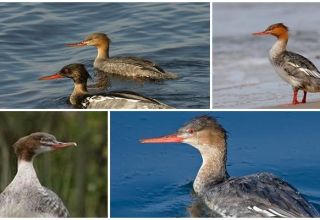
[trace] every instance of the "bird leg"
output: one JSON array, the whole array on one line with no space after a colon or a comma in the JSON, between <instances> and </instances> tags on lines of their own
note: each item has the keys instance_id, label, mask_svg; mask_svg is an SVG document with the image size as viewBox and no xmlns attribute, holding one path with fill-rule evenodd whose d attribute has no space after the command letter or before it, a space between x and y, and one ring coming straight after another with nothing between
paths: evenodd
<instances>
[{"instance_id":1,"label":"bird leg","mask_svg":"<svg viewBox=\"0 0 320 220\"><path fill-rule=\"evenodd\" d=\"M298 97L297 98L298 94L298 89L293 89L293 99L292 104L294 105L299 104Z\"/></svg>"},{"instance_id":2,"label":"bird leg","mask_svg":"<svg viewBox=\"0 0 320 220\"><path fill-rule=\"evenodd\" d=\"M307 92L306 91L302 91L304 92L303 98L301 103L306 103Z\"/></svg>"}]
</instances>

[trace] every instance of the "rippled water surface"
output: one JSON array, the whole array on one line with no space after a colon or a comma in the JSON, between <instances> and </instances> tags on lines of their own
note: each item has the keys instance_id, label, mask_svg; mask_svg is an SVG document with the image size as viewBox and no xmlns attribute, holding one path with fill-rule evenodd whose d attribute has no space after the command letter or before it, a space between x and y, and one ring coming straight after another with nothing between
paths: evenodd
<instances>
[{"instance_id":1,"label":"rippled water surface","mask_svg":"<svg viewBox=\"0 0 320 220\"><path fill-rule=\"evenodd\" d=\"M96 48L69 48L64 46L65 43L83 40L86 35L95 32L106 32L112 40L111 56L133 55L153 60L167 70L178 74L180 78L177 80L161 82L140 82L115 78L108 78L95 74L94 80L89 82L91 90L100 91L122 89L135 91L161 101L177 108L209 108L209 78L209 19L209 3L190 3L186 4L178 3L0 3L0 46L1 50L0 57L0 108L70 108L67 102L68 96L72 90L72 82L67 79L45 82L36 80L41 76L56 72L65 65L76 62L84 63L89 71L93 75L93 61L96 55Z\"/></svg>"},{"instance_id":2,"label":"rippled water surface","mask_svg":"<svg viewBox=\"0 0 320 220\"><path fill-rule=\"evenodd\" d=\"M252 36L253 32L262 31L272 24L282 22L288 26L290 30L290 37L287 49L301 54L308 58L319 68L320 66L320 32L318 27L320 22L320 17L318 12L320 8L320 3L214 3L213 8L213 105L216 108L253 108L270 106L291 103L292 97L292 91L291 86L281 79L274 70L268 59L269 50L276 40L274 37L262 37ZM320 99L319 93L308 95L309 100Z\"/></svg>"},{"instance_id":3,"label":"rippled water surface","mask_svg":"<svg viewBox=\"0 0 320 220\"><path fill-rule=\"evenodd\" d=\"M194 201L192 194L192 183L201 164L201 157L197 150L186 144L140 144L139 139L169 134L176 131L180 126L194 117L202 114L206 114L217 117L220 122L228 132L228 155L227 168L231 176L239 176L262 172L271 172L281 177L297 188L311 202L319 209L320 205L320 169L319 165L320 149L318 141L319 137L316 121L320 121L320 115L316 112L218 112L214 113L202 112L129 112L111 112L111 192L111 217L185 217L190 215L190 210L196 211L193 207Z\"/></svg>"}]
</instances>

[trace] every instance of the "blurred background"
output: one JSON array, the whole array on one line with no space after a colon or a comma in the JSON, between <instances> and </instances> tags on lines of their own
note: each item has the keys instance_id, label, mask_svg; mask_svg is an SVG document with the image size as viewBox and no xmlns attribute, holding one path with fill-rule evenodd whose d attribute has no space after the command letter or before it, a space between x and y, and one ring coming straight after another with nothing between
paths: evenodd
<instances>
[{"instance_id":1,"label":"blurred background","mask_svg":"<svg viewBox=\"0 0 320 220\"><path fill-rule=\"evenodd\" d=\"M52 134L60 141L70 141L78 143L77 147L54 152L46 153L38 156L34 161L34 165L41 183L52 190L60 196L64 202L70 213L71 217L108 217L108 202L107 188L108 172L107 163L108 159L107 140L108 112L0 112L0 193L10 183L16 174L17 164L17 160L14 152L12 146L18 139L31 133L40 131Z\"/></svg>"}]
</instances>

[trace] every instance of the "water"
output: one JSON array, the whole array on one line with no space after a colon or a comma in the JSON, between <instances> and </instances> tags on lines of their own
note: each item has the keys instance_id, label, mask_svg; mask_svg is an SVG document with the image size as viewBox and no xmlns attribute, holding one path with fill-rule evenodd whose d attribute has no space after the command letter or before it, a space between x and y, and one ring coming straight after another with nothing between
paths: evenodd
<instances>
[{"instance_id":1,"label":"water","mask_svg":"<svg viewBox=\"0 0 320 220\"><path fill-rule=\"evenodd\" d=\"M184 112L111 112L111 177L110 183L111 209L111 217L188 217L188 209L193 202L192 183L201 164L201 158L198 152L190 146L183 144L140 144L139 139L169 134L194 117L204 114L215 116L229 133L228 146L228 157L227 168L231 176L240 176L265 171L274 173L292 184L311 202L320 209L320 190L319 186L320 178L320 169L319 164L320 150L318 142L319 137L318 126L315 122L320 120L320 114L314 112Z\"/></svg>"},{"instance_id":2,"label":"water","mask_svg":"<svg viewBox=\"0 0 320 220\"><path fill-rule=\"evenodd\" d=\"M66 79L45 82L36 80L41 76L51 74L58 71L65 65L76 62L84 63L89 71L93 75L93 61L96 55L96 49L92 47L83 49L65 47L63 44L83 40L86 35L95 32L106 32L113 41L110 51L111 56L119 56L132 55L147 58L157 63L167 70L178 74L180 78L176 80L156 83L148 82L143 83L135 81L112 78L99 82L100 76L96 76L90 83L90 87L93 91L122 89L135 91L161 101L177 108L209 108L210 98L209 92L210 70L209 66L210 42L210 7L208 3L70 3L0 3L0 46L1 50L0 59L0 104L1 108L71 108L67 101L68 97L72 90L72 84L70 80Z\"/></svg>"},{"instance_id":3,"label":"water","mask_svg":"<svg viewBox=\"0 0 320 220\"><path fill-rule=\"evenodd\" d=\"M291 86L282 80L274 70L268 59L268 53L276 38L272 37L259 37L250 35L254 32L262 31L272 24L282 22L289 27L291 36L289 40L288 49L301 54L310 59L316 66L320 67L319 53L320 49L319 31L318 26L320 20L320 16L309 16L318 14L319 3L214 3L213 8L213 105L216 108L251 108L264 107L282 104L287 104L291 103L292 97L292 91ZM307 99L312 100L319 99L319 94L309 94Z\"/></svg>"}]
</instances>

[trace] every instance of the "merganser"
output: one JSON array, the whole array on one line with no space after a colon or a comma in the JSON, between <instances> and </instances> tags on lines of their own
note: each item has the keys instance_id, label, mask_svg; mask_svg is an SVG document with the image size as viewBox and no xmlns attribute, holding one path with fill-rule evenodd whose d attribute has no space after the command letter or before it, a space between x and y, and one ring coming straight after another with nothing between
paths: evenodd
<instances>
[{"instance_id":1,"label":"merganser","mask_svg":"<svg viewBox=\"0 0 320 220\"><path fill-rule=\"evenodd\" d=\"M310 61L306 58L296 53L291 52L286 50L288 39L288 29L285 25L281 23L277 23L270 26L264 31L255 33L252 34L259 36L266 35L273 35L278 39L271 49L269 53L269 58L271 63L280 77L291 85L293 89L293 97L292 104L299 104L298 97L298 91L303 90L304 94L301 103L306 103L307 92L320 92L320 73L316 66Z\"/></svg>"},{"instance_id":2,"label":"merganser","mask_svg":"<svg viewBox=\"0 0 320 220\"><path fill-rule=\"evenodd\" d=\"M40 78L39 80L50 80L62 78L69 78L73 79L74 83L74 89L69 99L70 103L74 106L78 108L93 108L116 109L171 109L171 107L160 102L154 99L146 97L134 92L128 91L118 91L110 92L106 94L90 94L87 89L87 81L90 76L87 71L84 65L75 63L77 64L70 64L62 68L59 72L49 76L45 76Z\"/></svg>"},{"instance_id":3,"label":"merganser","mask_svg":"<svg viewBox=\"0 0 320 220\"><path fill-rule=\"evenodd\" d=\"M50 217L54 218L59 217L69 217L69 213L59 196L49 189L41 185L33 166L33 159L38 155L44 152L52 151L62 149L73 146L77 144L72 142L65 143L57 141L53 135L41 132L36 132L24 137L20 138L13 146L18 159L18 167L16 176L0 195L0 217Z\"/></svg>"},{"instance_id":4,"label":"merganser","mask_svg":"<svg viewBox=\"0 0 320 220\"><path fill-rule=\"evenodd\" d=\"M212 211L212 216L218 215L224 217L312 217L319 216L319 212L292 186L278 177L270 173L261 173L239 177L229 177L226 166L227 154L227 132L214 118L207 116L202 116L194 119L185 125L173 134L156 138L149 138L141 140L141 143L184 143L189 144L200 151L203 161L202 165L193 184L194 191L203 201L206 206Z\"/></svg>"},{"instance_id":5,"label":"merganser","mask_svg":"<svg viewBox=\"0 0 320 220\"><path fill-rule=\"evenodd\" d=\"M176 79L178 75L168 72L164 71L160 66L156 64L151 61L136 57L117 57L109 58L109 48L111 41L107 35L103 33L94 33L88 36L87 35L86 40L76 43L65 44L68 46L74 47L93 46L97 47L98 53L96 59L95 57L94 66L95 68L106 73L136 78L144 78L152 80L157 80Z\"/></svg>"}]
</instances>

